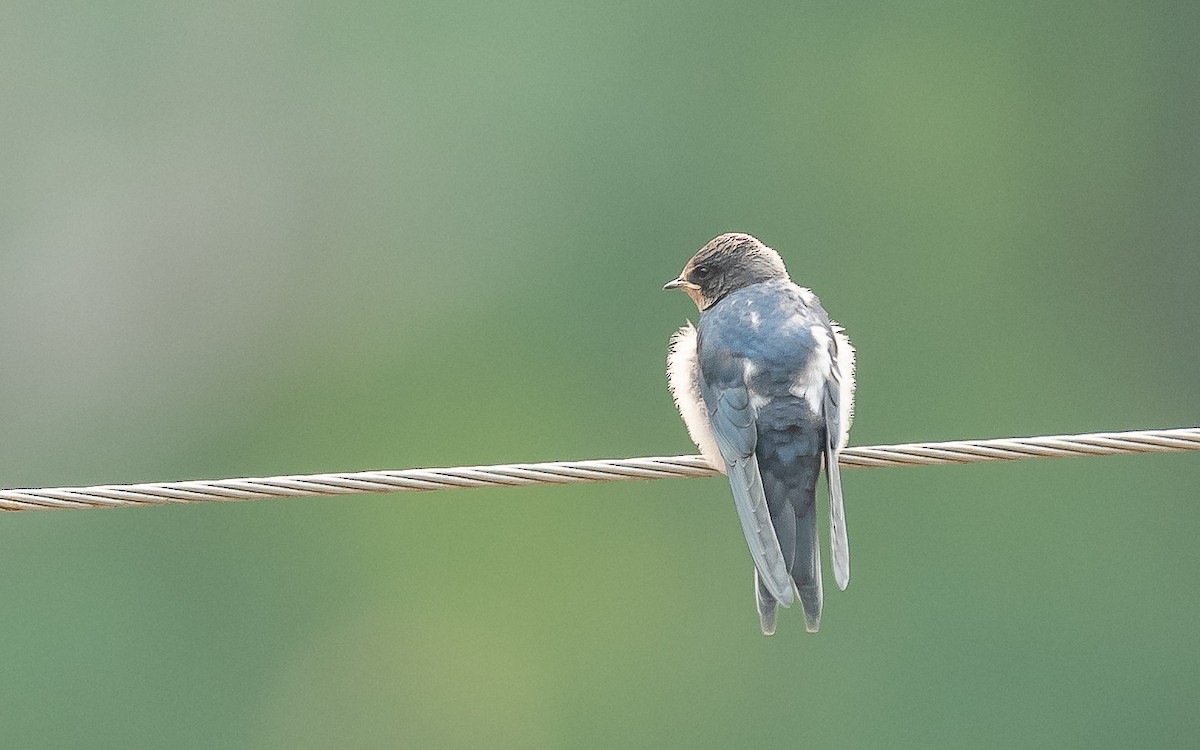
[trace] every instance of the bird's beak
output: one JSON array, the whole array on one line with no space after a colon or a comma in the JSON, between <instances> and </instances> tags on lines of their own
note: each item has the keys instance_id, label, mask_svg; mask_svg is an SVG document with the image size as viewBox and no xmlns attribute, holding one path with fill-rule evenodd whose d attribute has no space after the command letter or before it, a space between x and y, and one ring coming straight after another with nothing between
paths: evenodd
<instances>
[{"instance_id":1,"label":"bird's beak","mask_svg":"<svg viewBox=\"0 0 1200 750\"><path fill-rule=\"evenodd\" d=\"M681 288L687 291L695 291L699 290L699 286L680 277L673 280L664 285L663 290L679 289Z\"/></svg>"}]
</instances>

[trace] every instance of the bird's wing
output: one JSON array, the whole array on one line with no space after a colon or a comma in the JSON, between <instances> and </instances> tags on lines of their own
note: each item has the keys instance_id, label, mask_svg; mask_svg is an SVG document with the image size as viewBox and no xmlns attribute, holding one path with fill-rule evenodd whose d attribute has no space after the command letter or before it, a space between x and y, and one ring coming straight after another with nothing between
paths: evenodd
<instances>
[{"instance_id":1,"label":"bird's wing","mask_svg":"<svg viewBox=\"0 0 1200 750\"><path fill-rule=\"evenodd\" d=\"M761 580L771 594L786 608L794 599L792 583L770 516L755 451L757 440L756 424L748 390L744 384L729 384L724 387L709 387L702 379L702 388L708 408L712 430L720 453L725 463L726 473L733 492L736 508L752 558Z\"/></svg>"},{"instance_id":2,"label":"bird's wing","mask_svg":"<svg viewBox=\"0 0 1200 750\"><path fill-rule=\"evenodd\" d=\"M849 553L839 466L838 462L840 451L845 446L850 422L853 396L853 349L841 329L835 326L831 343L831 376L826 386L823 407L826 431L825 459L830 505L830 531L832 564L836 584L842 591L847 587L850 575Z\"/></svg>"}]
</instances>

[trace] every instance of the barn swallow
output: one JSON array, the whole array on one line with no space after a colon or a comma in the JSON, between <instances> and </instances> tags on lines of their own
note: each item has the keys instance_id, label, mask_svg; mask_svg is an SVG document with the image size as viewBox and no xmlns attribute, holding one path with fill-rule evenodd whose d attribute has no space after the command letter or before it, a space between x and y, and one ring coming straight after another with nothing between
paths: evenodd
<instances>
[{"instance_id":1,"label":"barn swallow","mask_svg":"<svg viewBox=\"0 0 1200 750\"><path fill-rule=\"evenodd\" d=\"M708 462L727 475L754 566L756 605L763 635L775 633L778 604L787 607L799 597L809 633L818 631L822 605L822 582L815 496L818 477L824 463L829 497L832 564L836 586L844 590L849 582L849 556L838 456L847 443L854 392L854 350L840 326L830 320L815 294L792 281L779 254L750 235L733 233L720 235L701 248L663 289L682 289L699 308L699 326L685 325L671 338L668 360L669 387L688 431Z\"/></svg>"}]
</instances>

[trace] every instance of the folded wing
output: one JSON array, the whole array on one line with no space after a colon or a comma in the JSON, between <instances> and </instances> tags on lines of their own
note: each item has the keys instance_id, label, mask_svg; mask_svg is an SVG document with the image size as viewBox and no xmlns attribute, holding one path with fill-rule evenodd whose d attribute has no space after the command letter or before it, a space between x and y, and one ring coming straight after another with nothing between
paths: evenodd
<instances>
[{"instance_id":1,"label":"folded wing","mask_svg":"<svg viewBox=\"0 0 1200 750\"><path fill-rule=\"evenodd\" d=\"M761 582L774 598L786 607L794 601L792 582L772 522L755 453L757 432L748 389L741 383L712 389L702 382L705 401L708 405L711 425L718 449L725 463L727 476L733 492L736 508L750 552Z\"/></svg>"}]
</instances>

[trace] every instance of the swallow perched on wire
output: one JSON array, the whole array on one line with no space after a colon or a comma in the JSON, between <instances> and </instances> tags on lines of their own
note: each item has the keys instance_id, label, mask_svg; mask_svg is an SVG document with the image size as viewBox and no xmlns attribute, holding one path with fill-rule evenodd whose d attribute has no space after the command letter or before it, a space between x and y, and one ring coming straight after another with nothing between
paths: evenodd
<instances>
[{"instance_id":1,"label":"swallow perched on wire","mask_svg":"<svg viewBox=\"0 0 1200 750\"><path fill-rule=\"evenodd\" d=\"M849 582L849 557L838 457L846 444L852 416L854 351L843 330L827 316L813 292L792 282L778 253L748 234L729 233L718 236L701 248L663 289L683 289L700 311L698 328L686 324L671 339L668 358L669 387L689 433L709 463L727 475L755 569L755 597L763 635L775 633L777 605L789 606L799 596L809 633L818 631L822 605L822 585L815 496L819 473L824 462L829 495L832 562L835 582L843 591Z\"/></svg>"}]
</instances>

